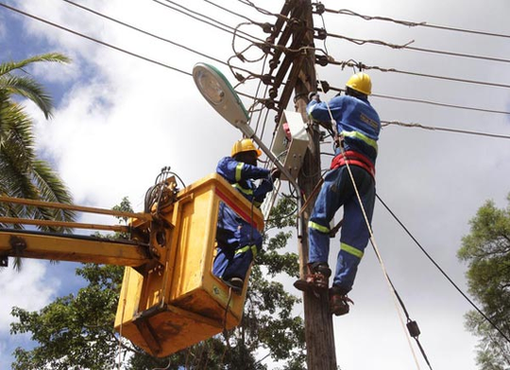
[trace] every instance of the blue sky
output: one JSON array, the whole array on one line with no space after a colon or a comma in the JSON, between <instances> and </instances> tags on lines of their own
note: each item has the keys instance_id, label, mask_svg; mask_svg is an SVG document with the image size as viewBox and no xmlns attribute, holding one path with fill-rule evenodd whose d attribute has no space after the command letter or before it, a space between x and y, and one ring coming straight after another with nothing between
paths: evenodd
<instances>
[{"instance_id":1,"label":"blue sky","mask_svg":"<svg viewBox=\"0 0 510 370\"><path fill-rule=\"evenodd\" d=\"M34 117L38 151L52 162L72 192L77 204L110 209L128 195L136 211L142 209L143 195L163 166L170 165L188 184L214 171L217 160L230 152L232 142L241 136L212 110L197 91L191 76L145 62L0 8L0 47L3 59L18 59L42 52L61 51L74 59L72 65L37 68L30 71L50 89L57 103L54 119L47 123L30 103L26 108ZM468 221L486 199L493 199L499 207L505 207L509 188L510 156L508 140L389 126L381 134L377 174L377 192L446 272L465 291L465 266L455 258L462 236L469 231ZM471 308L406 235L379 203L376 207L373 226L378 245L390 275L413 318L418 321L422 332L421 340L434 367L475 370L474 349L477 340L463 329L463 314ZM416 368L374 253L368 248L351 297L356 303L348 316L334 319L338 364L345 370L373 368L399 370ZM112 23L58 0L38 1L8 2L39 16L190 73L195 62L212 61ZM510 70L507 63L482 61L385 48L377 45L360 46L331 38L326 41L329 53L338 61L353 59L375 66L491 82L510 83ZM224 61L232 55L232 36L150 1L89 1L80 3ZM402 26L325 13L327 32L363 39L379 39L400 45L414 40L412 46L504 58L510 54L509 39ZM506 0L494 0L490 6L454 1L343 1L340 7L366 14L501 33L508 33L507 18L510 6ZM371 70L375 93L504 111L510 110L510 90ZM57 297L77 290L81 282L74 275L74 264L64 263L52 265L42 261L29 261L23 274L1 271L0 292L7 304L37 310ZM509 116L389 100L375 97L371 101L383 120L396 121L510 135ZM6 308L0 325L0 368L6 368L19 339L9 336ZM341 88L352 71L330 66L317 68L319 78ZM232 25L244 21L196 0L187 5ZM229 0L230 7L259 20L271 20L236 1ZM262 0L257 4L276 12L282 7L279 2ZM218 68L234 83L230 70L219 64ZM327 8L338 9L338 1L324 1ZM337 245L333 242L330 264L334 264ZM251 92L254 86L248 82L240 91ZM80 221L91 222L95 219L86 216ZM259 68L235 62L245 68ZM263 138L269 143L269 129ZM238 40L238 51L245 46ZM252 103L243 97L246 107ZM283 281L292 290L291 281Z\"/></svg>"}]
</instances>

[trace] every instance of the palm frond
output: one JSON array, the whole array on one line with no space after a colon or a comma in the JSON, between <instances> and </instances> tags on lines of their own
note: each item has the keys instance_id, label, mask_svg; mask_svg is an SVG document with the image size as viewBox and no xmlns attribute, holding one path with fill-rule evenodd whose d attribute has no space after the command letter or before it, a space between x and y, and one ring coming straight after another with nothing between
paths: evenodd
<instances>
[{"instance_id":1,"label":"palm frond","mask_svg":"<svg viewBox=\"0 0 510 370\"><path fill-rule=\"evenodd\" d=\"M0 79L0 89L6 90L9 95L18 95L34 102L44 114L46 119L50 118L52 114L53 104L51 96L47 93L42 85L32 78L24 76L16 76L8 75Z\"/></svg>"},{"instance_id":2,"label":"palm frond","mask_svg":"<svg viewBox=\"0 0 510 370\"><path fill-rule=\"evenodd\" d=\"M0 64L0 76L2 76L16 70L21 70L27 66L33 63L44 62L49 62L68 63L72 62L70 58L60 53L48 53L44 54L38 55L19 61L15 62L4 62Z\"/></svg>"}]
</instances>

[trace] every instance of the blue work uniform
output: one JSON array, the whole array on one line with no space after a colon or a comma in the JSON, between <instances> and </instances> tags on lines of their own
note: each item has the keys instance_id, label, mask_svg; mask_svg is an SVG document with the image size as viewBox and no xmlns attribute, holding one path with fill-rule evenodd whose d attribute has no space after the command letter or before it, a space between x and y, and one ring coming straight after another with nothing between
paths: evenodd
<instances>
[{"instance_id":1,"label":"blue work uniform","mask_svg":"<svg viewBox=\"0 0 510 370\"><path fill-rule=\"evenodd\" d=\"M338 255L333 285L340 294L347 294L352 288L357 270L370 236L354 187L345 163L347 159L367 217L371 224L375 198L375 165L378 149L377 143L381 126L378 114L366 99L349 96L336 96L329 102L329 108L336 123L337 132L344 138L344 157L339 147L333 162L332 169L325 174L324 182L316 200L309 222L309 263L327 263L330 249L330 223L339 207L344 206L344 215L340 241L341 246ZM330 114L326 103L313 100L307 105L307 112L315 121L326 122L331 122Z\"/></svg>"},{"instance_id":2,"label":"blue work uniform","mask_svg":"<svg viewBox=\"0 0 510 370\"><path fill-rule=\"evenodd\" d=\"M262 237L258 230L228 207L225 203L221 202L219 211L216 240L217 244L217 253L213 266L213 274L225 280L229 280L233 277L244 279L252 261L262 246ZM267 193L273 189L273 185L269 170L238 161L229 156L219 160L216 171L258 208L264 200ZM254 182L258 179L262 179L258 187Z\"/></svg>"}]
</instances>

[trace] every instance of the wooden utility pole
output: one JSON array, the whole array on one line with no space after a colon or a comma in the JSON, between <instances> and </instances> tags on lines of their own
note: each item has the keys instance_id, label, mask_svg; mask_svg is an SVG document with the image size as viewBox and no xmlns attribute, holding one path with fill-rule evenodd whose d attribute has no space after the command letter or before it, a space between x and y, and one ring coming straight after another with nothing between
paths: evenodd
<instances>
[{"instance_id":1,"label":"wooden utility pole","mask_svg":"<svg viewBox=\"0 0 510 370\"><path fill-rule=\"evenodd\" d=\"M337 370L332 316L329 312L328 294L324 294L318 297L309 292L303 294L305 321L305 331L307 351L307 364L308 370ZM302 44L303 52L293 61L300 66L295 86L295 109L301 113L305 122L307 122L306 106L308 102L308 92L317 90L315 67L315 61L312 8L311 0L297 0L291 14L299 9L299 18L306 29ZM321 177L320 146L319 138L320 134L317 125L311 123L308 132L311 138L298 180L299 187L307 200L318 183ZM301 278L307 273L308 253L309 248L308 241L308 221L315 199L311 199L302 217L302 236L299 241L300 263Z\"/></svg>"}]
</instances>

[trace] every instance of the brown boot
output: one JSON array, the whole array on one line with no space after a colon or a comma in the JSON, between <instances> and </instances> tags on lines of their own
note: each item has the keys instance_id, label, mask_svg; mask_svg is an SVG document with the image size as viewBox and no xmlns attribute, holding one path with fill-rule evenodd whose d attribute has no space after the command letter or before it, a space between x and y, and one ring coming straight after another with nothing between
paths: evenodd
<instances>
[{"instance_id":1,"label":"brown boot","mask_svg":"<svg viewBox=\"0 0 510 370\"><path fill-rule=\"evenodd\" d=\"M330 313L339 316L349 313L350 308L349 303L354 304L354 302L346 295L339 294L334 292L335 291L330 291L329 306L330 304Z\"/></svg>"},{"instance_id":2,"label":"brown boot","mask_svg":"<svg viewBox=\"0 0 510 370\"><path fill-rule=\"evenodd\" d=\"M331 274L331 271L326 263L316 263L314 264L309 264L307 265L309 273L305 275L305 277L294 282L294 287L299 290L304 291L315 291L322 292L328 290L328 279Z\"/></svg>"}]
</instances>

